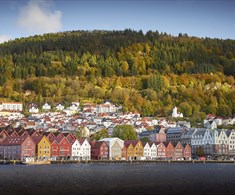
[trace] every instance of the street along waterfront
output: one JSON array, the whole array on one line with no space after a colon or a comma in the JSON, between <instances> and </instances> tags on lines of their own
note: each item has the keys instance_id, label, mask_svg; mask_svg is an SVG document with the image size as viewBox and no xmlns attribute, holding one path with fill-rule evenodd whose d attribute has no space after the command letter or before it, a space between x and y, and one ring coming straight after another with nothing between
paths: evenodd
<instances>
[{"instance_id":1,"label":"street along waterfront","mask_svg":"<svg viewBox=\"0 0 235 195\"><path fill-rule=\"evenodd\" d=\"M235 164L210 164L200 163L180 164L182 163L172 164L165 163L161 164L128 164L123 163L121 164L68 164L46 165L18 165L0 166L0 185L1 195L16 194L128 194L213 194L229 194L234 192L235 188L234 184L235 180Z\"/></svg>"}]
</instances>

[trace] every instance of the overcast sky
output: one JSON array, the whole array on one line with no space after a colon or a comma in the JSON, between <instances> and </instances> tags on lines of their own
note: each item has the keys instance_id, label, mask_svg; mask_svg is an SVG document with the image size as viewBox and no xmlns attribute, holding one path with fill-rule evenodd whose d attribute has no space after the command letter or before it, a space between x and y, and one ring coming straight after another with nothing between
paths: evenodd
<instances>
[{"instance_id":1,"label":"overcast sky","mask_svg":"<svg viewBox=\"0 0 235 195\"><path fill-rule=\"evenodd\" d=\"M0 0L0 43L11 39L52 32L76 30L92 30L96 29L103 30L122 30L128 28L135 30L143 30L143 32L150 30L162 32L177 36L180 33L186 33L190 36L206 37L228 39L235 39L235 0L143 0L7 0L9 1Z\"/></svg>"}]
</instances>

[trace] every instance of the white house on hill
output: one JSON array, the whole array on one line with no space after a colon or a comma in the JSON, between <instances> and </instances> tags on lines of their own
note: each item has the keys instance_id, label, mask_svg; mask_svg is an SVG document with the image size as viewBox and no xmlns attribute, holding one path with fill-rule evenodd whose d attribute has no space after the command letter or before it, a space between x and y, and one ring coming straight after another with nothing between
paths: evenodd
<instances>
[{"instance_id":1,"label":"white house on hill","mask_svg":"<svg viewBox=\"0 0 235 195\"><path fill-rule=\"evenodd\" d=\"M177 118L177 117L181 117L182 119L183 115L183 114L179 112L177 112L177 107L174 107L172 114L172 117Z\"/></svg>"}]
</instances>

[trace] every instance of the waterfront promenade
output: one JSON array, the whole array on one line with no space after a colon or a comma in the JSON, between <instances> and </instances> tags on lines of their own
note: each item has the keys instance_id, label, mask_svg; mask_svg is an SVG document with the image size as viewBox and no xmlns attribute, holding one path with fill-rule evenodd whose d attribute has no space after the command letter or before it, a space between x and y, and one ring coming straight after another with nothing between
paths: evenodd
<instances>
[{"instance_id":1,"label":"waterfront promenade","mask_svg":"<svg viewBox=\"0 0 235 195\"><path fill-rule=\"evenodd\" d=\"M163 163L174 164L179 163L183 164L194 163L224 163L235 164L235 161L233 160L176 160L178 161L170 160L126 160L81 160L83 161L75 160L66 160L46 161L39 161L27 163L17 160L0 160L0 165L13 164L21 164L34 165L53 164L126 164L139 164L137 163L146 164L154 164Z\"/></svg>"}]
</instances>

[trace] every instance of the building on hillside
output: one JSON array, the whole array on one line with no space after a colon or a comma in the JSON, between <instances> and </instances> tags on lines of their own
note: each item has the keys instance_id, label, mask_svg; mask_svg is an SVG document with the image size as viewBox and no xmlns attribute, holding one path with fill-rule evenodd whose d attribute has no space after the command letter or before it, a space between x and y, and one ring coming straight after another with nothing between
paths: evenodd
<instances>
[{"instance_id":1,"label":"building on hillside","mask_svg":"<svg viewBox=\"0 0 235 195\"><path fill-rule=\"evenodd\" d=\"M153 131L144 131L139 134L138 133L138 138L140 139L144 138L148 138L150 140L148 141L155 142L165 142L166 140L166 138L165 127L158 125L157 125Z\"/></svg>"},{"instance_id":2,"label":"building on hillside","mask_svg":"<svg viewBox=\"0 0 235 195\"><path fill-rule=\"evenodd\" d=\"M182 119L183 115L183 114L177 111L177 107L174 107L172 114L172 117L175 118L181 117Z\"/></svg>"},{"instance_id":3,"label":"building on hillside","mask_svg":"<svg viewBox=\"0 0 235 195\"><path fill-rule=\"evenodd\" d=\"M182 144L190 144L191 146L191 141L193 133L194 133L195 129L186 129L188 130L184 131L182 135L180 136L180 140Z\"/></svg>"},{"instance_id":4,"label":"building on hillside","mask_svg":"<svg viewBox=\"0 0 235 195\"><path fill-rule=\"evenodd\" d=\"M22 112L23 110L23 104L20 102L2 102L4 103L0 104L0 110L5 110L18 111Z\"/></svg>"},{"instance_id":5,"label":"building on hillside","mask_svg":"<svg viewBox=\"0 0 235 195\"><path fill-rule=\"evenodd\" d=\"M51 105L50 105L47 103L45 103L42 107L43 112L44 111L48 111L51 110Z\"/></svg>"},{"instance_id":6,"label":"building on hillside","mask_svg":"<svg viewBox=\"0 0 235 195\"><path fill-rule=\"evenodd\" d=\"M31 105L29 108L29 113L39 113L39 109L37 105Z\"/></svg>"},{"instance_id":7,"label":"building on hillside","mask_svg":"<svg viewBox=\"0 0 235 195\"><path fill-rule=\"evenodd\" d=\"M204 127L207 129L213 129L211 130L216 129L217 129L217 125L216 121L212 120L214 121L209 120L211 121L203 121L205 122Z\"/></svg>"},{"instance_id":8,"label":"building on hillside","mask_svg":"<svg viewBox=\"0 0 235 195\"><path fill-rule=\"evenodd\" d=\"M176 128L170 128L166 129L166 141L168 142L172 141L170 142L176 142L177 144L180 140L181 136L186 130L186 128L178 127L174 127Z\"/></svg>"},{"instance_id":9,"label":"building on hillside","mask_svg":"<svg viewBox=\"0 0 235 195\"><path fill-rule=\"evenodd\" d=\"M64 105L60 104L57 104L55 108L56 108L56 110L60 111L64 110Z\"/></svg>"}]
</instances>

